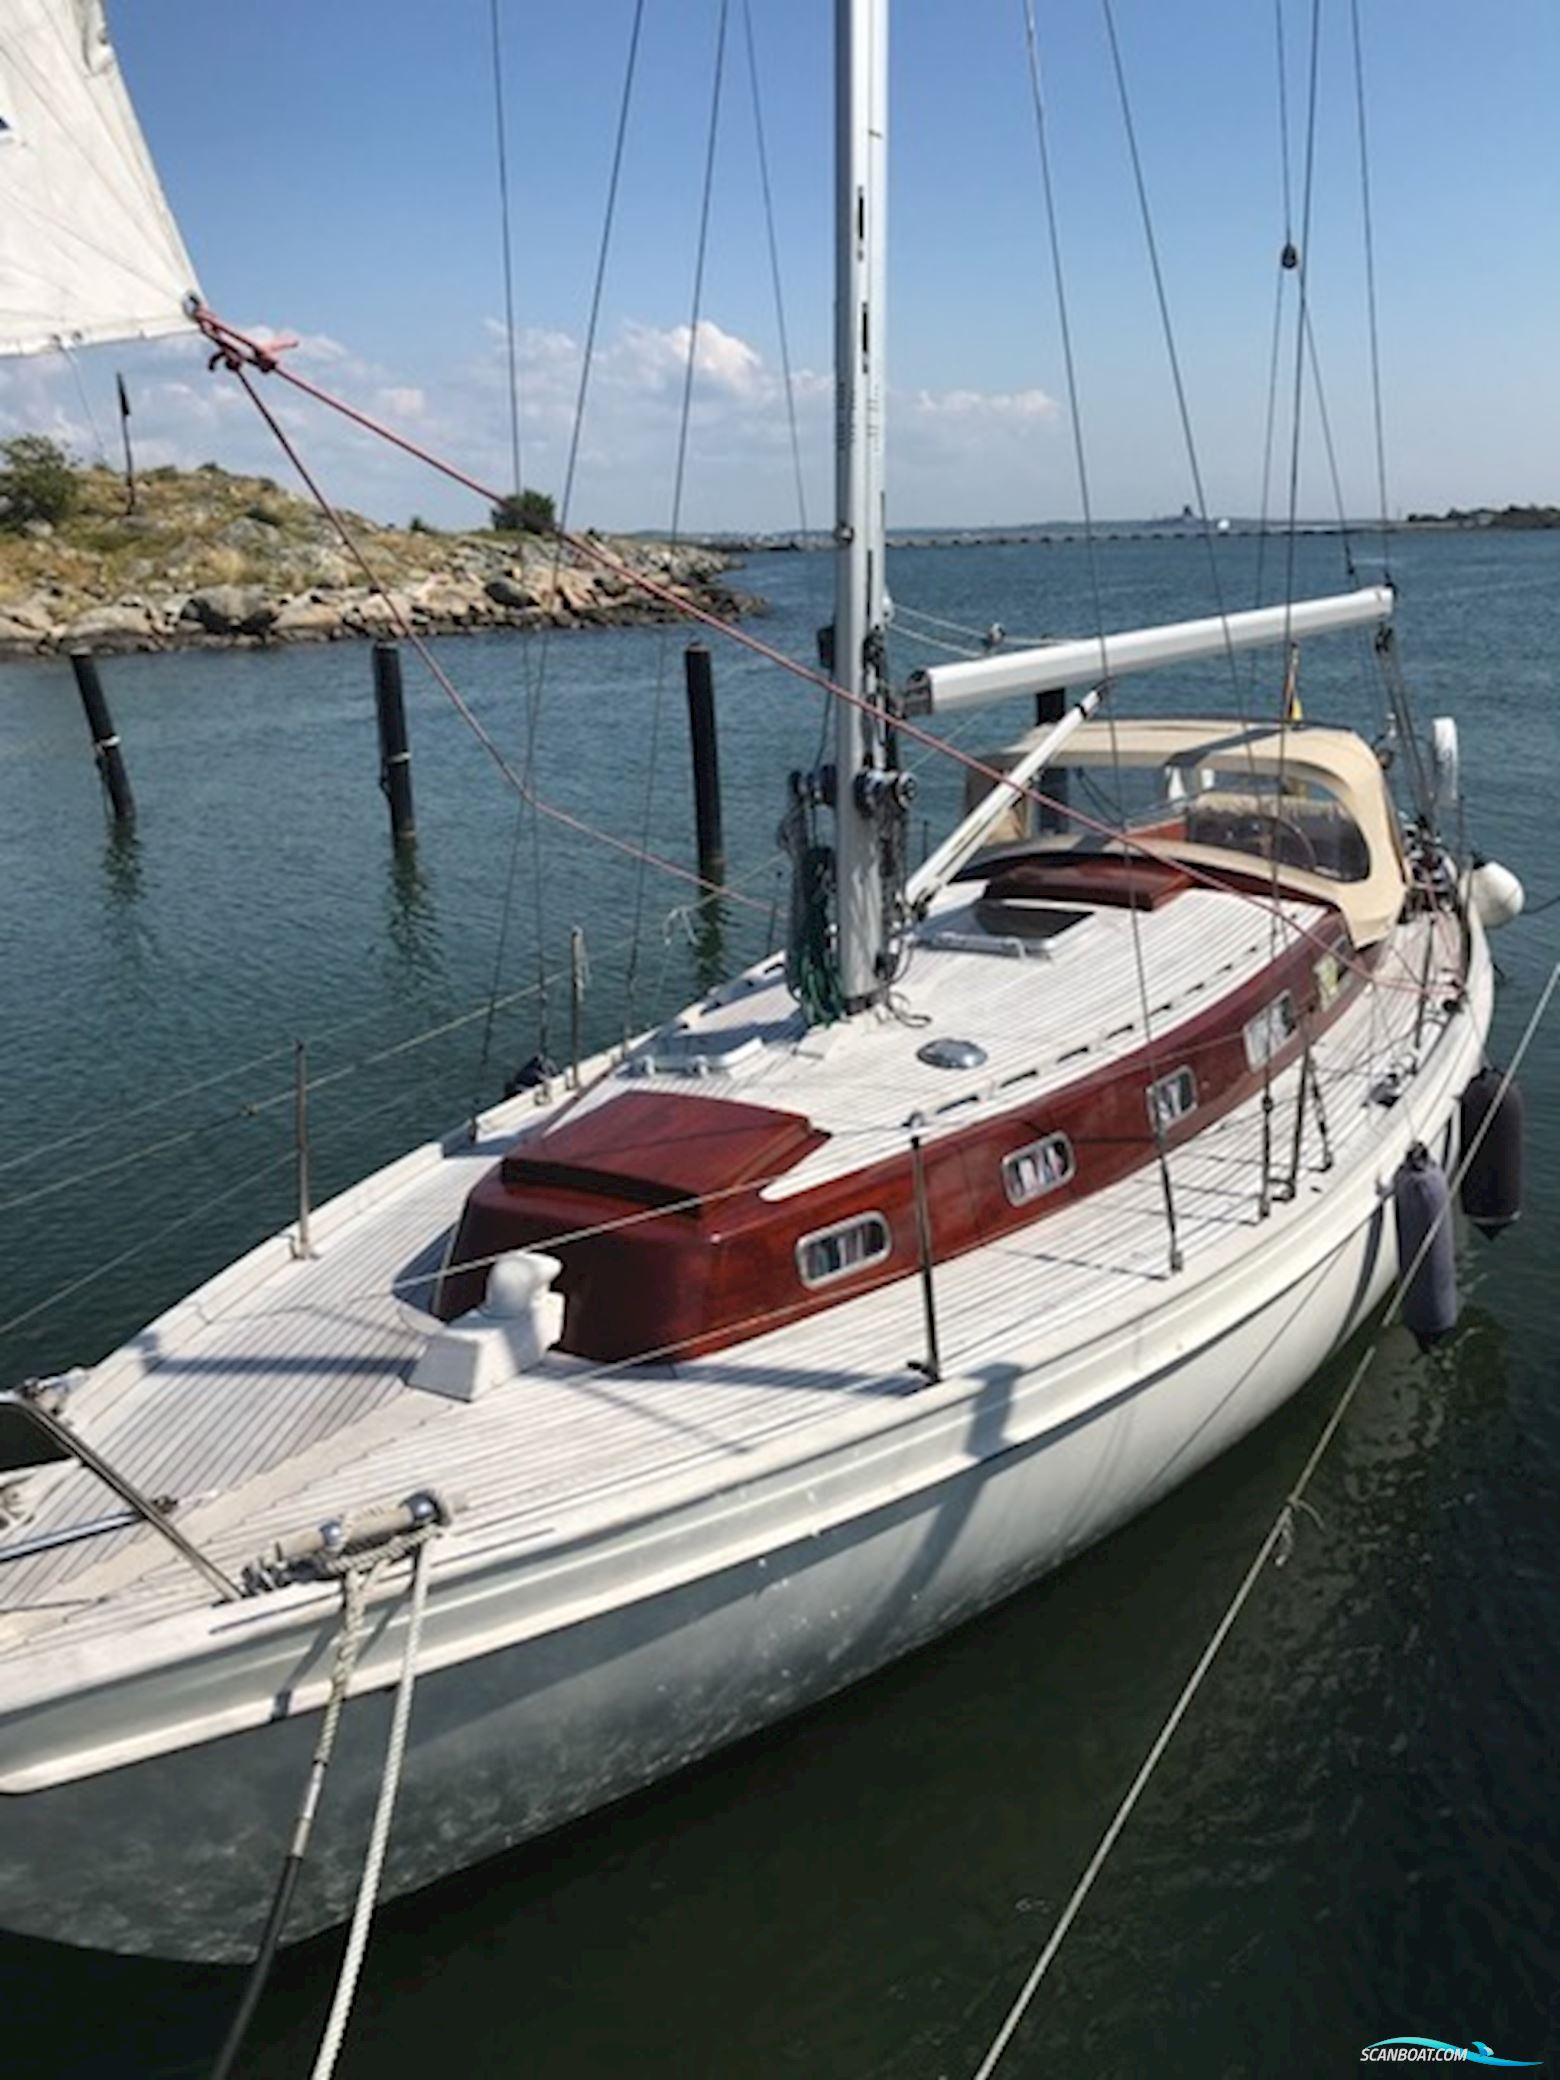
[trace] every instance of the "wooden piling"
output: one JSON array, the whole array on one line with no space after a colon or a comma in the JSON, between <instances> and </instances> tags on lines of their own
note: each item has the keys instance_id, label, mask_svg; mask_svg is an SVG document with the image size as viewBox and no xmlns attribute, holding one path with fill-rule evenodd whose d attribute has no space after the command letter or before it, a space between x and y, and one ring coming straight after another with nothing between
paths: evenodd
<instances>
[{"instance_id":1,"label":"wooden piling","mask_svg":"<svg viewBox=\"0 0 1560 2080\"><path fill-rule=\"evenodd\" d=\"M99 677L95 658L85 650L71 651L70 662L91 733L94 756L112 819L116 825L127 826L135 820L135 807L122 752Z\"/></svg>"},{"instance_id":2,"label":"wooden piling","mask_svg":"<svg viewBox=\"0 0 1560 2080\"><path fill-rule=\"evenodd\" d=\"M718 747L711 656L707 646L694 642L685 651L686 686L692 757L699 875L706 883L719 884L725 880L725 868Z\"/></svg>"},{"instance_id":3,"label":"wooden piling","mask_svg":"<svg viewBox=\"0 0 1560 2080\"><path fill-rule=\"evenodd\" d=\"M1059 831L1068 827L1069 820L1063 812L1069 799L1068 775L1065 767L1047 771L1039 776L1036 784L1059 806L1043 803L1038 805L1038 826L1041 831ZM1067 696L1065 688L1038 692L1035 697L1035 723L1041 727L1052 725L1061 720L1066 712Z\"/></svg>"},{"instance_id":4,"label":"wooden piling","mask_svg":"<svg viewBox=\"0 0 1560 2080\"><path fill-rule=\"evenodd\" d=\"M380 755L380 784L389 804L392 837L398 845L416 839L409 743L406 724L400 654L397 643L382 639L373 645L373 668Z\"/></svg>"}]
</instances>

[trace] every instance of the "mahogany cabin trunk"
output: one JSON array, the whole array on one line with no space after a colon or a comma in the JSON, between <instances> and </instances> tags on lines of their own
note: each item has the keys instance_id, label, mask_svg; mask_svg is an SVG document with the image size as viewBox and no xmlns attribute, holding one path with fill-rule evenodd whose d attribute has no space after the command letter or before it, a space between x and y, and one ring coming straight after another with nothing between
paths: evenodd
<instances>
[{"instance_id":1,"label":"mahogany cabin trunk","mask_svg":"<svg viewBox=\"0 0 1560 2080\"><path fill-rule=\"evenodd\" d=\"M447 1321L481 1304L492 1259L513 1249L545 1249L563 1264L556 1285L566 1304L560 1349L594 1361L702 1355L920 1271L914 1176L908 1141L892 1155L774 1200L763 1191L831 1137L802 1114L676 1088L631 1081L523 1137L469 1194L434 1308ZM1163 1126L1167 1148L1191 1139L1289 1065L1352 997L1365 971L1339 918L1330 916L1241 985L1145 1045L1091 1069L1088 1058L1099 1040L1117 1040L1132 1026L1082 1042L1060 1056L1077 1064L1074 1080L949 1130L946 1111L934 1116L922 1154L934 1262L946 1260L1041 1221L1057 1208L1106 1187L1156 1156L1150 1090L1190 1070L1192 1107ZM888 1251L810 1287L801 1276L803 1239L872 1213L887 1225ZM1003 1158L1061 1135L1068 1151L1038 1195L1015 1205ZM1184 876L1136 870L1081 899L1155 907L1179 894ZM989 883L986 900L1064 893L1053 879L1020 865ZM1267 1018L1262 1047L1250 1047L1247 1029ZM1072 873L1066 894L1076 901L1087 877Z\"/></svg>"}]
</instances>

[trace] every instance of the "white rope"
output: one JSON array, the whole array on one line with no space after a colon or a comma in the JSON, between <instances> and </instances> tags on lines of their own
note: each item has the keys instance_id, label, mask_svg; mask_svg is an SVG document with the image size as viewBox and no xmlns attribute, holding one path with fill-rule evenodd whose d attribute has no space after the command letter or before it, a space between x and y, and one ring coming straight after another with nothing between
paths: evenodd
<instances>
[{"instance_id":1,"label":"white rope","mask_svg":"<svg viewBox=\"0 0 1560 2080\"><path fill-rule=\"evenodd\" d=\"M365 1955L389 1840L406 1745L415 1684L431 1554L431 1540L421 1542L413 1558L412 1590L406 1640L380 1790L349 1937L325 2030L310 2080L330 2080L345 2036Z\"/></svg>"},{"instance_id":2,"label":"white rope","mask_svg":"<svg viewBox=\"0 0 1560 2080\"><path fill-rule=\"evenodd\" d=\"M1458 1188L1493 1123L1560 980L1560 963L1556 963L1530 1017L1494 1100L1456 1167L1445 1202L1406 1269L1401 1269L1395 1291L1375 1337L1356 1367L1294 1484L1130 1785L983 2059L973 2073L973 2080L989 2080L1013 2038L1109 1856L1276 1547L1286 1561L1292 1543L1294 1511L1309 1508L1303 1497L1380 1347L1382 1335L1395 1323L1404 1299L1443 1222L1450 1214Z\"/></svg>"}]
</instances>

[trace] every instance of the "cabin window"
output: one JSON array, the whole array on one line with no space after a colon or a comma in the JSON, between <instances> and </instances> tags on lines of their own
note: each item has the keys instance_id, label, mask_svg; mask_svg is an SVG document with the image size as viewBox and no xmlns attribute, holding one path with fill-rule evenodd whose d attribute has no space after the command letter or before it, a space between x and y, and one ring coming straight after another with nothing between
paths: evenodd
<instances>
[{"instance_id":1,"label":"cabin window","mask_svg":"<svg viewBox=\"0 0 1560 2080\"><path fill-rule=\"evenodd\" d=\"M829 1284L853 1272L883 1261L890 1254L891 1242L887 1221L880 1213L871 1212L801 1238L795 1247L798 1271L804 1285L812 1289Z\"/></svg>"},{"instance_id":2,"label":"cabin window","mask_svg":"<svg viewBox=\"0 0 1560 2080\"><path fill-rule=\"evenodd\" d=\"M1150 1123L1157 1133L1167 1131L1178 1121L1193 1111L1197 1103L1197 1088L1194 1074L1189 1066L1183 1066L1152 1084L1146 1093Z\"/></svg>"},{"instance_id":3,"label":"cabin window","mask_svg":"<svg viewBox=\"0 0 1560 2080\"><path fill-rule=\"evenodd\" d=\"M1057 1189L1072 1178L1075 1168L1072 1148L1066 1136L1057 1132L1014 1151L1002 1159L1002 1177L1006 1197L1015 1207L1024 1205Z\"/></svg>"},{"instance_id":4,"label":"cabin window","mask_svg":"<svg viewBox=\"0 0 1560 2080\"><path fill-rule=\"evenodd\" d=\"M1253 1071L1277 1054L1298 1029L1293 995L1287 989L1246 1023L1244 1030L1244 1045L1248 1065Z\"/></svg>"}]
</instances>

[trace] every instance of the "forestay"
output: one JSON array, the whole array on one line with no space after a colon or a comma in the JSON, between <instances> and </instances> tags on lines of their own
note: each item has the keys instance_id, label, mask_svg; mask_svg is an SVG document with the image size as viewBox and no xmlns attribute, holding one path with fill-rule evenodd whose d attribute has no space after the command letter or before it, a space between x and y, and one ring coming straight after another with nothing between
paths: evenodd
<instances>
[{"instance_id":1,"label":"forestay","mask_svg":"<svg viewBox=\"0 0 1560 2080\"><path fill-rule=\"evenodd\" d=\"M102 0L0 0L0 355L28 354L50 348L172 333L188 325L183 302L199 285L147 151L106 28Z\"/></svg>"}]
</instances>

